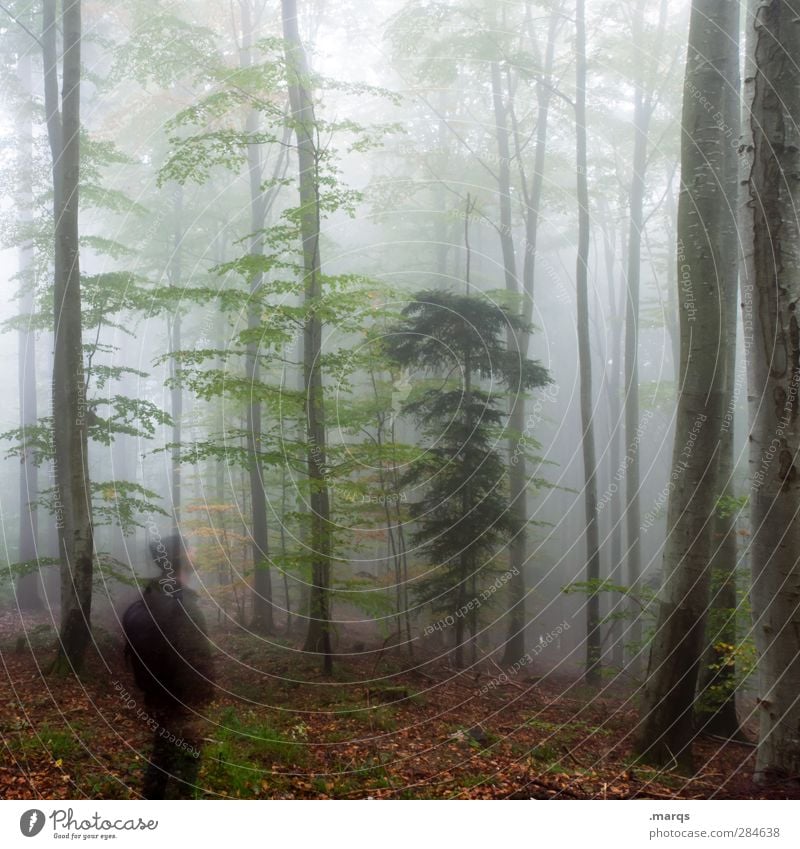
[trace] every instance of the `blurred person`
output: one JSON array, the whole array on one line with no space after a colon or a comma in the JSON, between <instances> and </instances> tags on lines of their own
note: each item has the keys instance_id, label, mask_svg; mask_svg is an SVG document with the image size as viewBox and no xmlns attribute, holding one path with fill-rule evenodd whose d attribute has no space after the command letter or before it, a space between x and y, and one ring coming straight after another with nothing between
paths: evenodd
<instances>
[{"instance_id":1,"label":"blurred person","mask_svg":"<svg viewBox=\"0 0 800 849\"><path fill-rule=\"evenodd\" d=\"M150 553L160 572L143 589L141 598L129 606L123 615L122 626L126 642L125 655L132 667L136 684L142 690L149 723L154 731L153 746L142 789L143 796L148 799L178 799L193 798L195 794L202 737L202 716L198 711L213 699L214 681L211 646L197 593L186 585L192 569L189 553L182 535L176 534L150 543Z\"/></svg>"}]
</instances>

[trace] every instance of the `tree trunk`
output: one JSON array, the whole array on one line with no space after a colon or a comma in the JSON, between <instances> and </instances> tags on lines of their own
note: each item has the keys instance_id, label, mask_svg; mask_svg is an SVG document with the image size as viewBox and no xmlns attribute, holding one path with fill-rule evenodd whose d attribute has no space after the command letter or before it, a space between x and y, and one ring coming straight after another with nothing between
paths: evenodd
<instances>
[{"instance_id":1,"label":"tree trunk","mask_svg":"<svg viewBox=\"0 0 800 849\"><path fill-rule=\"evenodd\" d=\"M612 584L622 584L624 580L622 576L623 557L622 552L622 527L623 523L622 496L618 482L621 477L622 452L621 447L622 412L621 393L622 317L622 298L617 296L614 268L614 242L606 229L612 226L609 213L604 211L604 253L609 301L610 374L606 386L606 397L609 420L609 448L608 455L609 477L609 497L610 516L609 520L610 558L608 577ZM611 603L612 615L609 633L611 662L616 669L622 669L624 661L623 621L620 617L627 602L626 597L613 595Z\"/></svg>"},{"instance_id":2,"label":"tree trunk","mask_svg":"<svg viewBox=\"0 0 800 849\"><path fill-rule=\"evenodd\" d=\"M641 557L640 462L636 432L639 426L638 334L641 264L641 239L649 117L643 89L643 74L638 74L634 83L634 130L633 171L629 195L629 208L630 222L628 244L627 287L625 334L625 399L624 403L626 450L626 476L627 584L633 593L638 589L641 576ZM630 668L631 674L639 674L642 637L641 611L633 599L628 607L631 620L628 636L632 645ZM644 0L638 0L634 15L634 40L636 44L636 32L641 37L644 9Z\"/></svg>"},{"instance_id":3,"label":"tree trunk","mask_svg":"<svg viewBox=\"0 0 800 849\"><path fill-rule=\"evenodd\" d=\"M750 429L752 609L759 670L759 739L755 778L758 783L791 779L796 785L800 771L800 564L800 516L797 509L800 489L796 460L800 444L797 395L800 378L800 335L796 307L800 294L800 234L796 217L800 196L800 147L796 138L800 119L800 92L796 62L800 53L799 0L753 1L748 26L748 97L750 116L746 142L751 168L747 174L742 232L749 236L743 281L743 321L748 364Z\"/></svg>"},{"instance_id":4,"label":"tree trunk","mask_svg":"<svg viewBox=\"0 0 800 849\"><path fill-rule=\"evenodd\" d=\"M408 556L404 527L405 523L400 500L396 499L394 503L394 531L396 535L396 548L398 555L400 577L399 598L399 610L405 631L405 638L409 657L413 658L414 654L410 608ZM397 459L393 455L391 463L392 486L393 492L399 494L401 490L401 470L398 466ZM396 428L396 420L392 418L390 437L393 445L397 443Z\"/></svg>"},{"instance_id":5,"label":"tree trunk","mask_svg":"<svg viewBox=\"0 0 800 849\"><path fill-rule=\"evenodd\" d=\"M56 8L56 0L45 0L43 7L43 50L45 107L48 135L53 161L54 212L55 232L54 301L53 425L56 468L56 514L61 562L61 615L59 653L53 669L57 672L80 671L92 638L90 621L92 595L93 535L88 467L88 443L86 421L86 389L82 341L78 214L79 176L81 0L66 0L61 15L61 31L63 35L63 56L61 106L59 110Z\"/></svg>"},{"instance_id":6,"label":"tree trunk","mask_svg":"<svg viewBox=\"0 0 800 849\"><path fill-rule=\"evenodd\" d=\"M459 579L458 583L456 608L458 612L455 618L455 639L454 666L460 670L463 666L463 652L465 627L466 623L463 613L467 605L467 584L472 582L476 565L472 556L471 545L464 544L459 556ZM468 348L465 356L464 369L464 392L463 397L464 411L464 435L472 434L474 426L471 414L472 408L472 387L471 356ZM472 509L471 488L469 478L463 485L461 493L462 505L462 515L467 517Z\"/></svg>"},{"instance_id":7,"label":"tree trunk","mask_svg":"<svg viewBox=\"0 0 800 849\"><path fill-rule=\"evenodd\" d=\"M29 54L21 54L18 60L18 74L20 85L26 96L17 116L17 172L19 181L18 200L18 216L24 228L30 227L32 220L33 191L32 187L33 145L31 103L32 81L31 58ZM38 470L31 453L26 448L20 465L19 492L19 541L18 562L29 563L37 559L38 516L36 502L38 498ZM35 333L28 328L20 328L18 332L18 385L20 404L20 424L22 428L36 424L38 416L37 405L36 355ZM33 242L27 239L18 248L21 296L19 309L21 316L31 316L35 308L34 295ZM44 607L39 592L39 569L20 575L16 585L16 601L20 610L37 611Z\"/></svg>"},{"instance_id":8,"label":"tree trunk","mask_svg":"<svg viewBox=\"0 0 800 849\"><path fill-rule=\"evenodd\" d=\"M521 450L528 435L526 427L526 398L523 391L512 391L509 407L509 428L512 434L508 447L510 459L509 482L511 510L520 529L509 545L509 564L512 576L508 584L507 634L502 661L504 665L511 666L525 655L525 630L528 622L526 610L527 589L525 571L527 548L527 465L525 455ZM533 174L530 187L526 186L523 146L515 131L515 154L523 187L525 238L521 288L517 279L512 240L510 258L513 262L513 275L509 275L506 263L506 288L513 282L513 292L522 295L522 316L529 325L533 318L535 269L539 219L543 184L549 110L552 93L551 81L554 58L556 35L560 19L560 13L556 10L551 14L542 76L537 85L537 119ZM509 149L505 116L499 92L499 74L496 82L493 69L492 81L499 156L503 162L503 149ZM508 348L525 358L529 355L530 337L529 333L508 331ZM509 217L510 221L510 182L509 178ZM500 185L501 200L505 192ZM508 250L504 247L504 264Z\"/></svg>"},{"instance_id":9,"label":"tree trunk","mask_svg":"<svg viewBox=\"0 0 800 849\"><path fill-rule=\"evenodd\" d=\"M283 464L282 469L281 496L281 518L279 531L282 560L283 565L281 569L283 584L286 613L285 631L286 635L291 635L293 624L290 590L286 565L287 559L286 525L287 519L287 483L286 464Z\"/></svg>"},{"instance_id":10,"label":"tree trunk","mask_svg":"<svg viewBox=\"0 0 800 849\"><path fill-rule=\"evenodd\" d=\"M711 710L698 711L697 719L700 730L723 737L745 739L738 720L736 708L736 668L729 662L729 653L719 645L737 646L737 629L736 625L738 553L736 511L728 504L726 510L717 509L714 515L711 566L711 617L705 638L706 645L700 671L698 693L708 698L713 688L725 694L722 701L716 700ZM722 404L724 409L719 436L719 454L717 478L719 494L731 498L735 495L733 484L734 461L734 430L738 275L731 270L731 291L722 304L726 347ZM737 143L740 136L739 107L734 103L731 110L731 130L726 149L729 173L736 174L739 166ZM733 191L729 200L732 209L737 207L737 193Z\"/></svg>"},{"instance_id":11,"label":"tree trunk","mask_svg":"<svg viewBox=\"0 0 800 849\"><path fill-rule=\"evenodd\" d=\"M304 650L322 655L324 671L332 671L330 605L330 563L332 547L328 483L326 477L326 440L322 372L320 363L322 326L315 304L321 295L320 220L318 158L315 137L316 125L306 55L299 36L296 0L282 0L282 17L290 103L298 152L300 203L301 209L300 221L304 270L305 302L308 311L304 325L304 370L308 448L307 461L310 488L312 573L310 593L309 625Z\"/></svg>"},{"instance_id":12,"label":"tree trunk","mask_svg":"<svg viewBox=\"0 0 800 849\"><path fill-rule=\"evenodd\" d=\"M587 172L586 98L586 40L584 0L576 0L576 98L575 102L578 221L578 246L576 270L578 339L579 353L582 442L585 482L584 490L586 529L586 578L588 582L599 582L600 571L596 463L594 436L592 394L592 369L589 330L588 297L589 207ZM587 601L586 668L585 679L588 684L594 686L600 683L601 670L600 666L601 644L599 594L591 587Z\"/></svg>"},{"instance_id":13,"label":"tree trunk","mask_svg":"<svg viewBox=\"0 0 800 849\"><path fill-rule=\"evenodd\" d=\"M170 412L173 423L172 430L170 460L171 495L174 532L180 533L182 492L181 463L182 420L183 416L183 392L179 381L180 370L176 356L182 346L182 326L180 306L176 305L174 312L169 323L169 343L171 356L170 363L170 376L172 383L170 394ZM174 231L173 236L173 248L169 263L169 285L180 290L182 274L182 218L183 194L181 186L177 186L175 192L173 218Z\"/></svg>"},{"instance_id":14,"label":"tree trunk","mask_svg":"<svg viewBox=\"0 0 800 849\"><path fill-rule=\"evenodd\" d=\"M679 319L679 296L676 264L670 263L667 271L666 288L667 292L665 321L670 341L670 348L672 357L674 381L677 390L680 367L680 340ZM670 186L665 199L668 223L666 235L668 245L676 242L677 219L677 211L673 192Z\"/></svg>"},{"instance_id":15,"label":"tree trunk","mask_svg":"<svg viewBox=\"0 0 800 849\"><path fill-rule=\"evenodd\" d=\"M217 540L221 539L216 548L215 557L217 561L217 583L220 588L229 586L229 571L227 567L230 557L226 511L223 507L229 500L225 484L227 465L218 459L213 462L211 471L214 481L215 502L220 509L216 518L210 519L211 523L218 523L215 533ZM225 346L225 316L220 309L215 317L212 346L221 351ZM225 432L225 406L221 398L216 400L215 423L217 433L221 437ZM217 607L217 623L221 623L223 615L228 618L229 592L224 592L220 603ZM225 366L225 358L220 353L216 360L216 368L222 370ZM225 249L223 243L216 261L220 265L224 260Z\"/></svg>"},{"instance_id":16,"label":"tree trunk","mask_svg":"<svg viewBox=\"0 0 800 849\"><path fill-rule=\"evenodd\" d=\"M639 383L638 366L640 282L641 278L641 245L644 220L645 177L647 166L648 135L653 106L654 74L640 71L634 79L634 129L633 170L629 195L629 227L625 340L625 428L627 456L626 489L627 584L635 594L641 578L641 556L640 461L637 431L640 427ZM633 648L630 661L630 672L639 674L641 665L642 637L641 608L633 599L629 608L631 619L629 634ZM643 44L645 0L638 0L634 13L632 33L634 44ZM666 3L662 0L660 8L659 34L663 32L666 15ZM660 47L661 37L656 40L656 50Z\"/></svg>"},{"instance_id":17,"label":"tree trunk","mask_svg":"<svg viewBox=\"0 0 800 849\"><path fill-rule=\"evenodd\" d=\"M526 543L527 499L525 456L520 451L520 442L523 438L525 407L524 391L511 387L508 424L511 434L508 440L509 464L510 511L517 529L509 544L509 566L512 574L516 573L516 582L509 581L508 639L505 645L502 662L510 667L525 654L525 581L524 574ZM514 294L520 293L512 228L511 190L510 165L511 161L507 109L503 99L500 66L496 60L491 65L491 81L498 160L498 199L500 214L499 232L506 290ZM522 358L526 339L521 339L522 335L509 328L507 335L508 349Z\"/></svg>"},{"instance_id":18,"label":"tree trunk","mask_svg":"<svg viewBox=\"0 0 800 849\"><path fill-rule=\"evenodd\" d=\"M251 397L247 412L247 443L251 499L253 567L254 568L253 629L265 633L271 633L274 627L272 589L268 539L267 501L263 476L263 464L260 457L262 446L262 408L259 389L260 380L259 345L254 339L247 343L246 376L251 388ZM259 143L248 144L247 152L250 199L251 225L250 254L261 257L264 252L264 230L266 214L266 198L262 188L263 170ZM253 28L251 17L250 0L242 0L242 46L240 64L244 69L252 65L251 45ZM253 297L248 310L248 330L260 328L262 311L259 305L260 289L263 282L263 274L256 271L250 282L250 290ZM258 112L251 108L245 121L248 135L255 135L259 128Z\"/></svg>"},{"instance_id":19,"label":"tree trunk","mask_svg":"<svg viewBox=\"0 0 800 849\"><path fill-rule=\"evenodd\" d=\"M736 573L738 559L735 510L722 516L718 508L713 521L714 529L713 549L711 559L711 597L709 609L711 614L705 637L705 647L698 683L698 697L713 700L711 708L697 711L698 730L723 737L744 739L736 713L736 668L728 663L730 652L719 645L737 646L736 610L737 606ZM724 496L732 497L734 492L731 480L734 466L733 425L732 421L730 429L723 429L720 439L718 471L718 481ZM726 365L725 402L730 403L732 396L732 383ZM735 339L728 335L729 345L733 348L735 361ZM731 298L734 308L734 333L736 317L736 300ZM713 694L715 690L725 694L721 700Z\"/></svg>"},{"instance_id":20,"label":"tree trunk","mask_svg":"<svg viewBox=\"0 0 800 849\"><path fill-rule=\"evenodd\" d=\"M731 142L726 133L736 120L738 83L738 5L721 0L694 0L691 15L682 118L681 189L679 201L677 261L681 292L681 366L661 596L642 703L642 718L635 745L638 753L654 763L691 766L691 742L694 735L693 711L698 671L702 655L709 590L713 521L718 493L717 477L720 424L723 412L724 367L727 342L721 305L735 296L738 251L734 208L737 174L728 154Z\"/></svg>"}]
</instances>

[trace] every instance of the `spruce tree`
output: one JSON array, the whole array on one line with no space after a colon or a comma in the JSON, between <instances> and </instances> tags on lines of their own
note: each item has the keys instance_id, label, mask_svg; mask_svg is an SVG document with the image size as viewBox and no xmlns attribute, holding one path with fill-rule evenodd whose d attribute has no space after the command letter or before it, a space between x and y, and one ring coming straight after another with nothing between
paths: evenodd
<instances>
[{"instance_id":1,"label":"spruce tree","mask_svg":"<svg viewBox=\"0 0 800 849\"><path fill-rule=\"evenodd\" d=\"M386 340L388 355L402 367L415 368L435 379L413 394L404 409L415 418L431 445L409 469L403 481L410 488L411 512L417 526L413 539L432 568L418 581L415 590L418 602L428 604L455 628L454 663L462 666L465 626L469 626L474 663L478 614L489 578L503 569L497 554L523 530L509 504L508 469L498 448L506 415L503 390L518 392L547 384L550 380L544 367L506 347L507 332L529 330L519 316L481 296L472 297L443 291L424 291L415 296ZM521 446L526 436L518 435Z\"/></svg>"}]
</instances>

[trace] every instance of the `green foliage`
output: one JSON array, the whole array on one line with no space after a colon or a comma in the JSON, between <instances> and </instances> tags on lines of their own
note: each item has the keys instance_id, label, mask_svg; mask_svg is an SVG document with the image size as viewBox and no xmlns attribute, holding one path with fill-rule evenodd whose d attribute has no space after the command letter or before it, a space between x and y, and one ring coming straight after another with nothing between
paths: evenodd
<instances>
[{"instance_id":1,"label":"green foliage","mask_svg":"<svg viewBox=\"0 0 800 849\"><path fill-rule=\"evenodd\" d=\"M159 495L135 482L118 480L107 482L91 481L93 523L96 527L113 525L119 527L123 534L130 534L138 527L144 527L143 517L155 514L168 515L158 504ZM40 491L37 503L53 515L57 515L56 488L47 488Z\"/></svg>"},{"instance_id":2,"label":"green foliage","mask_svg":"<svg viewBox=\"0 0 800 849\"><path fill-rule=\"evenodd\" d=\"M112 321L112 316L118 316L122 313L144 311L150 306L152 295L148 292L144 281L132 273L120 271L91 275L82 275L81 281L83 310L82 314L84 331L102 327L114 327L126 332L126 325Z\"/></svg>"},{"instance_id":3,"label":"green foliage","mask_svg":"<svg viewBox=\"0 0 800 849\"><path fill-rule=\"evenodd\" d=\"M148 439L155 436L158 428L172 425L172 418L152 402L140 397L131 397L119 394L86 398L86 420L89 438L95 443L109 446L119 434ZM27 454L37 467L54 459L53 423L51 416L41 416L36 423L13 428L1 434L0 438L11 443L6 452L6 456L23 459ZM106 352L116 349L95 343L84 347L88 354L90 366L89 373L93 379L97 390L105 389L112 381L120 380L124 375L134 375L142 378L147 377L145 373L127 366L93 365L90 360L98 352Z\"/></svg>"},{"instance_id":4,"label":"green foliage","mask_svg":"<svg viewBox=\"0 0 800 849\"><path fill-rule=\"evenodd\" d=\"M130 534L138 527L145 527L139 517L155 515L156 513L167 516L167 512L158 505L159 495L137 483L129 481L114 480L107 482L91 481L91 488L93 499L93 517L95 526L112 525L119 527L123 534Z\"/></svg>"},{"instance_id":5,"label":"green foliage","mask_svg":"<svg viewBox=\"0 0 800 849\"><path fill-rule=\"evenodd\" d=\"M83 234L79 240L81 250L88 248L97 254L109 257L114 260L128 259L134 255L135 251L130 247L116 240L97 235Z\"/></svg>"},{"instance_id":6,"label":"green foliage","mask_svg":"<svg viewBox=\"0 0 800 849\"><path fill-rule=\"evenodd\" d=\"M50 724L44 724L35 729L35 737L28 738L22 747L22 755L33 756L43 751L54 761L69 760L82 746L77 728L62 729Z\"/></svg>"},{"instance_id":7,"label":"green foliage","mask_svg":"<svg viewBox=\"0 0 800 849\"><path fill-rule=\"evenodd\" d=\"M696 706L698 713L712 713L726 702L733 694L743 692L748 686L757 664L757 653L752 630L752 612L749 593L750 579L749 569L735 569L736 595L736 608L709 607L705 631L712 639L718 635L735 634L736 638L731 642L725 639L716 639L713 644L713 661L708 665L713 674L710 682L699 696ZM727 572L714 569L711 576L712 593L731 577ZM744 499L731 499L741 504Z\"/></svg>"},{"instance_id":8,"label":"green foliage","mask_svg":"<svg viewBox=\"0 0 800 849\"><path fill-rule=\"evenodd\" d=\"M331 596L357 608L379 624L385 622L393 611L392 598L381 588L376 588L371 581L360 578L347 579L339 577L331 590Z\"/></svg>"},{"instance_id":9,"label":"green foliage","mask_svg":"<svg viewBox=\"0 0 800 849\"><path fill-rule=\"evenodd\" d=\"M277 143L280 139L272 133L265 132L251 133L230 129L222 129L197 134L187 139L173 137L171 141L173 149L168 160L159 172L158 185L162 186L172 181L183 184L191 181L200 184L205 183L210 177L214 169L220 167L233 172L240 170L247 153L248 145L257 144Z\"/></svg>"},{"instance_id":10,"label":"green foliage","mask_svg":"<svg viewBox=\"0 0 800 849\"><path fill-rule=\"evenodd\" d=\"M588 598L597 595L609 597L609 606L613 605L617 609L602 618L600 624L609 624L619 620L624 622L639 619L642 624L642 644L631 642L625 644L625 650L631 655L639 652L651 642L655 630L657 593L645 583L634 587L613 583L605 579L595 579L586 581L575 581L561 588L564 595L579 594L584 595ZM636 610L629 604L619 605L619 597L624 597L635 605Z\"/></svg>"},{"instance_id":11,"label":"green foliage","mask_svg":"<svg viewBox=\"0 0 800 849\"><path fill-rule=\"evenodd\" d=\"M95 593L107 596L109 589L108 584L112 581L125 586L136 588L140 587L140 582L132 568L128 563L119 560L106 552L98 552L93 563L92 581Z\"/></svg>"},{"instance_id":12,"label":"green foliage","mask_svg":"<svg viewBox=\"0 0 800 849\"><path fill-rule=\"evenodd\" d=\"M448 374L462 370L468 358L471 370L482 378L507 385L514 391L543 386L550 382L547 371L535 361L520 358L518 354L506 348L500 341L509 330L533 331L516 313L493 303L483 296L470 297L445 291L433 290L418 293L403 311L404 320L394 330L395 335L386 339L389 356L402 365L415 364L430 372Z\"/></svg>"},{"instance_id":13,"label":"green foliage","mask_svg":"<svg viewBox=\"0 0 800 849\"><path fill-rule=\"evenodd\" d=\"M708 666L714 673L725 673L721 675L715 675L713 680L699 697L695 706L698 713L712 713L728 701L733 694L743 692L756 668L757 660L757 652L753 639L749 638L735 644L728 643L721 641L713 644L716 660ZM728 615L736 616L736 611L727 611Z\"/></svg>"},{"instance_id":14,"label":"green foliage","mask_svg":"<svg viewBox=\"0 0 800 849\"><path fill-rule=\"evenodd\" d=\"M471 386L473 380L483 379L515 388L530 388L548 383L548 373L536 362L521 359L506 348L504 342L507 329L522 329L524 323L514 314L482 297L469 297L441 291L425 291L416 295L386 338L385 345L390 358L402 367L418 369L441 378L440 387L425 388L405 402L402 409L416 417L431 445L403 474L402 483L416 491L409 508L418 528L413 537L433 568L415 585L418 599L442 613L457 613L467 600L468 582L478 591L481 577L499 569L496 553L519 530L508 505L507 468L497 450L493 429L501 427L506 413L500 410L498 393ZM462 376L462 386L452 386L453 376Z\"/></svg>"},{"instance_id":15,"label":"green foliage","mask_svg":"<svg viewBox=\"0 0 800 849\"><path fill-rule=\"evenodd\" d=\"M123 366L113 366L102 364L93 364L92 369L92 376L97 390L103 389L109 382L119 380L128 375L143 379L147 377L147 373L134 368Z\"/></svg>"},{"instance_id":16,"label":"green foliage","mask_svg":"<svg viewBox=\"0 0 800 849\"><path fill-rule=\"evenodd\" d=\"M54 454L52 428L52 419L48 417L41 417L37 423L14 428L0 434L0 440L12 443L6 450L6 458L16 457L23 461L27 455L35 465L39 466L48 461L53 459Z\"/></svg>"},{"instance_id":17,"label":"green foliage","mask_svg":"<svg viewBox=\"0 0 800 849\"><path fill-rule=\"evenodd\" d=\"M741 496L721 495L717 501L717 514L721 520L737 516L749 505L749 496L746 494Z\"/></svg>"},{"instance_id":18,"label":"green foliage","mask_svg":"<svg viewBox=\"0 0 800 849\"><path fill-rule=\"evenodd\" d=\"M0 571L0 583L14 583L22 576L38 572L41 568L58 565L60 561L56 558L48 557L41 557L26 562L10 563L5 564Z\"/></svg>"},{"instance_id":19,"label":"green foliage","mask_svg":"<svg viewBox=\"0 0 800 849\"><path fill-rule=\"evenodd\" d=\"M110 445L118 434L146 438L154 438L158 428L172 425L171 416L147 399L116 394L109 397L98 397L87 401L89 432L90 438L101 444ZM104 417L97 412L104 407L109 407L108 415Z\"/></svg>"},{"instance_id":20,"label":"green foliage","mask_svg":"<svg viewBox=\"0 0 800 849\"><path fill-rule=\"evenodd\" d=\"M210 434L209 439L181 445L181 458L183 463L194 465L204 461L219 462L248 469L256 458L264 465L279 465L284 462L291 462L286 453L277 447L279 443L275 440L276 447L271 450L258 450L254 452L247 449L243 443L248 431L240 429L235 430L227 429L223 435ZM168 453L177 447L175 443L168 443L162 450ZM274 427L273 432L279 437L279 429Z\"/></svg>"},{"instance_id":21,"label":"green foliage","mask_svg":"<svg viewBox=\"0 0 800 849\"><path fill-rule=\"evenodd\" d=\"M229 708L224 710L218 719L213 741L205 748L202 769L204 784L211 794L229 797L251 797L269 788L267 784L275 763L281 763L293 766L301 765L305 759L306 745L304 741L282 733L271 726L255 722L255 714L251 711Z\"/></svg>"},{"instance_id":22,"label":"green foliage","mask_svg":"<svg viewBox=\"0 0 800 849\"><path fill-rule=\"evenodd\" d=\"M427 0L411 0L393 19L388 30L388 37L398 58L402 57L423 69L426 78L444 87L456 82L460 69L467 63L485 63L500 58L501 48L497 38L489 30L490 20L488 15L483 17L479 8L460 8L444 3Z\"/></svg>"},{"instance_id":23,"label":"green foliage","mask_svg":"<svg viewBox=\"0 0 800 849\"><path fill-rule=\"evenodd\" d=\"M110 75L111 83L132 77L146 84L151 81L167 88L189 75L199 76L205 72L210 59L216 52L216 38L209 29L195 25L148 3L135 10L130 39L118 49L115 62Z\"/></svg>"},{"instance_id":24,"label":"green foliage","mask_svg":"<svg viewBox=\"0 0 800 849\"><path fill-rule=\"evenodd\" d=\"M603 593L613 593L626 596L634 601L642 610L646 610L655 599L656 595L654 591L646 585L634 588L624 585L614 584L606 579L594 579L585 581L576 581L562 588L562 592L566 595L578 593L588 596Z\"/></svg>"}]
</instances>

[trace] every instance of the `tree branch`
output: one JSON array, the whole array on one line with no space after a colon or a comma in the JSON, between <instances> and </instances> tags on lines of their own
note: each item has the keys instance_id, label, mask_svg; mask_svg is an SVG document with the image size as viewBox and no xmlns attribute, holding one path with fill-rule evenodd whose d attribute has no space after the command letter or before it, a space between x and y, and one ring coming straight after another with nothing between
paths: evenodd
<instances>
[{"instance_id":1,"label":"tree branch","mask_svg":"<svg viewBox=\"0 0 800 849\"><path fill-rule=\"evenodd\" d=\"M0 10L6 13L6 15L10 18L28 35L41 47L43 48L43 44L40 38L34 33L17 17L4 5L0 2Z\"/></svg>"}]
</instances>

